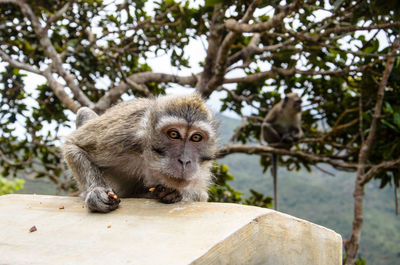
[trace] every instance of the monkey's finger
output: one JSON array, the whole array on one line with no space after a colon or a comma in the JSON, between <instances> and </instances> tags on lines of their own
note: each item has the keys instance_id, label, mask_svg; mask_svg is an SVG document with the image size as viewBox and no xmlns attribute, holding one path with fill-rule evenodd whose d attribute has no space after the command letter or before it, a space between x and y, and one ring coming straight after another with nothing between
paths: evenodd
<instances>
[{"instance_id":1,"label":"monkey's finger","mask_svg":"<svg viewBox=\"0 0 400 265\"><path fill-rule=\"evenodd\" d=\"M162 194L164 194L166 190L166 188L162 185L157 185L152 193L158 197L162 196Z\"/></svg>"},{"instance_id":2,"label":"monkey's finger","mask_svg":"<svg viewBox=\"0 0 400 265\"><path fill-rule=\"evenodd\" d=\"M111 201L111 204L117 202L118 202L119 204L120 200L116 194L112 189L107 189L106 192L109 199L111 199L112 203ZM107 201L109 201L108 199Z\"/></svg>"},{"instance_id":3,"label":"monkey's finger","mask_svg":"<svg viewBox=\"0 0 400 265\"><path fill-rule=\"evenodd\" d=\"M173 190L173 191L167 194L161 198L160 199L161 202L169 204L172 203L178 202L182 200L182 195L177 190Z\"/></svg>"},{"instance_id":4,"label":"monkey's finger","mask_svg":"<svg viewBox=\"0 0 400 265\"><path fill-rule=\"evenodd\" d=\"M107 193L108 196L116 200L118 199L118 197L114 192L110 191Z\"/></svg>"},{"instance_id":5,"label":"monkey's finger","mask_svg":"<svg viewBox=\"0 0 400 265\"><path fill-rule=\"evenodd\" d=\"M102 187L97 187L88 193L88 194L85 200L85 202L88 208L89 209L94 212L108 212L114 210L118 207L120 200L116 200L113 198L108 196L108 191L110 191Z\"/></svg>"}]
</instances>

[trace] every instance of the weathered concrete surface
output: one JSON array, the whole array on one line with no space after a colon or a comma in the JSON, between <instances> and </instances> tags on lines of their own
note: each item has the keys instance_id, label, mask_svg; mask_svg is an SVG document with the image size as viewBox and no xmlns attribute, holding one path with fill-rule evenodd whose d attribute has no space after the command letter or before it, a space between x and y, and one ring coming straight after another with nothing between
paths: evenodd
<instances>
[{"instance_id":1,"label":"weathered concrete surface","mask_svg":"<svg viewBox=\"0 0 400 265\"><path fill-rule=\"evenodd\" d=\"M88 212L80 198L31 195L0 195L0 264L20 265L31 264L105 264L109 265L132 264L257 264L284 265L341 264L342 256L342 241L340 235L326 228L271 210L234 204L212 203L180 203L168 205L145 199L123 199L119 209L107 214L96 214ZM30 228L35 225L38 231L29 232Z\"/></svg>"}]
</instances>

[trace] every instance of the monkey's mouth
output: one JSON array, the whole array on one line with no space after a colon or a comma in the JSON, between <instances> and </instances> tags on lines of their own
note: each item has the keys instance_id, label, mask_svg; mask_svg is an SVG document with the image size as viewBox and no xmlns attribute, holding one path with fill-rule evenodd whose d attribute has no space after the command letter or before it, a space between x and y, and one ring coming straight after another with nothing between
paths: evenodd
<instances>
[{"instance_id":1,"label":"monkey's mouth","mask_svg":"<svg viewBox=\"0 0 400 265\"><path fill-rule=\"evenodd\" d=\"M167 182L173 186L176 187L184 187L188 185L189 185L190 181L182 178L178 178L171 175L166 175Z\"/></svg>"}]
</instances>

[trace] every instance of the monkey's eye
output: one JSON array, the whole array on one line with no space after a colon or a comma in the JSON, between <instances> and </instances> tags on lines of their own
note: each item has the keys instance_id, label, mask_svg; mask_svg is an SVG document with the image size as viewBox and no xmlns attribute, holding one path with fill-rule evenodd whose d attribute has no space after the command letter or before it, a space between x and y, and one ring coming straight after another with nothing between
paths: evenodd
<instances>
[{"instance_id":1,"label":"monkey's eye","mask_svg":"<svg viewBox=\"0 0 400 265\"><path fill-rule=\"evenodd\" d=\"M193 134L190 139L192 140L190 141L196 142L200 142L201 141L203 137L199 134Z\"/></svg>"},{"instance_id":2,"label":"monkey's eye","mask_svg":"<svg viewBox=\"0 0 400 265\"><path fill-rule=\"evenodd\" d=\"M180 139L180 135L178 131L174 130L169 130L167 133L168 136L172 139Z\"/></svg>"}]
</instances>

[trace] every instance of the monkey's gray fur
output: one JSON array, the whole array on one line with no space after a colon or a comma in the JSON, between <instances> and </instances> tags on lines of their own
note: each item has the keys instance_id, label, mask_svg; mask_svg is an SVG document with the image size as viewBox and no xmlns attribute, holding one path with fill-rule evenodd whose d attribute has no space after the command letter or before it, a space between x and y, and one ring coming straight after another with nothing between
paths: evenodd
<instances>
[{"instance_id":1,"label":"monkey's gray fur","mask_svg":"<svg viewBox=\"0 0 400 265\"><path fill-rule=\"evenodd\" d=\"M301 126L301 98L295 93L288 93L283 100L273 106L264 119L262 125L260 139L261 143L267 142L277 147L289 149L293 143L299 140L304 135ZM278 207L277 190L277 168L278 156L272 153L271 157L274 192L274 208L276 211Z\"/></svg>"},{"instance_id":2,"label":"monkey's gray fur","mask_svg":"<svg viewBox=\"0 0 400 265\"><path fill-rule=\"evenodd\" d=\"M78 182L87 206L91 211L108 212L117 208L120 201L118 197L140 197L155 198L165 203L171 203L179 201L204 201L208 199L207 188L210 183L211 177L210 169L216 150L216 121L212 113L198 94L192 94L183 96L164 96L151 99L137 99L119 104L113 107L100 116L88 108L82 108L78 111L76 120L77 130L65 139L62 149L67 164ZM148 190L153 187L152 192Z\"/></svg>"},{"instance_id":3,"label":"monkey's gray fur","mask_svg":"<svg viewBox=\"0 0 400 265\"><path fill-rule=\"evenodd\" d=\"M278 103L273 106L266 116L263 122L261 130L261 141L265 141L271 144L280 144L284 145L288 144L290 146L294 142L299 140L303 136L303 132L301 126L301 98L295 93L290 93L285 96L285 98Z\"/></svg>"}]
</instances>

